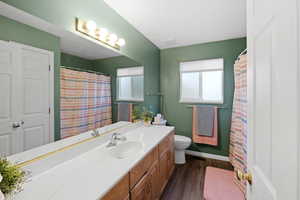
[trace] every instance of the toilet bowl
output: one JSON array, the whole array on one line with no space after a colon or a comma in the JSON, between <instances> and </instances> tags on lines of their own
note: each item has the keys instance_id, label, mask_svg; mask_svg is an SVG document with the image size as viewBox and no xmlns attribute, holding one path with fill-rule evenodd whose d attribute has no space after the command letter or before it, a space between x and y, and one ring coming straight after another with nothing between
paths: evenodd
<instances>
[{"instance_id":1,"label":"toilet bowl","mask_svg":"<svg viewBox=\"0 0 300 200\"><path fill-rule=\"evenodd\" d=\"M185 155L185 149L187 149L191 144L191 139L188 137L177 135L176 134L174 139L175 143L175 163L178 164L184 164L186 162Z\"/></svg>"}]
</instances>

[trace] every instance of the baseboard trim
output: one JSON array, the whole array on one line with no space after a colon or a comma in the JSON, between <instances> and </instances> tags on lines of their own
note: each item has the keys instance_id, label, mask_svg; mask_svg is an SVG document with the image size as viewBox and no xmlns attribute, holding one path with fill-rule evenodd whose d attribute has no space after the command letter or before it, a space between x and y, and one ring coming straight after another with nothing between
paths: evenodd
<instances>
[{"instance_id":1,"label":"baseboard trim","mask_svg":"<svg viewBox=\"0 0 300 200\"><path fill-rule=\"evenodd\" d=\"M212 154L200 152L189 150L185 150L185 152L187 155L191 155L193 156L206 158L218 160L225 161L229 161L229 157L223 156Z\"/></svg>"}]
</instances>

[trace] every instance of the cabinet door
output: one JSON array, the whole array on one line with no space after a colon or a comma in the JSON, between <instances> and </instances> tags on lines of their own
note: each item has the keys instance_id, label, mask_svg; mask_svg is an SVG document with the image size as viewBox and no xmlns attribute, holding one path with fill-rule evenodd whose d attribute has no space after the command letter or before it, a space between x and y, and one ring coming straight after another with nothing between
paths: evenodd
<instances>
[{"instance_id":1,"label":"cabinet door","mask_svg":"<svg viewBox=\"0 0 300 200\"><path fill-rule=\"evenodd\" d=\"M150 171L149 177L150 176L151 187L150 190L151 188L152 198L154 200L158 200L160 196L161 189L160 184L160 180L159 165L158 160L152 167Z\"/></svg>"},{"instance_id":2,"label":"cabinet door","mask_svg":"<svg viewBox=\"0 0 300 200\"><path fill-rule=\"evenodd\" d=\"M168 152L165 152L165 153L161 155L159 162L159 170L160 186L160 190L161 190L160 192L161 194L167 182L168 178L167 173L168 175Z\"/></svg>"},{"instance_id":3,"label":"cabinet door","mask_svg":"<svg viewBox=\"0 0 300 200\"><path fill-rule=\"evenodd\" d=\"M129 194L125 199L122 200L130 200Z\"/></svg>"},{"instance_id":4,"label":"cabinet door","mask_svg":"<svg viewBox=\"0 0 300 200\"><path fill-rule=\"evenodd\" d=\"M151 184L150 179L150 177L147 173L137 184L131 191L131 200L150 200L152 199Z\"/></svg>"},{"instance_id":5,"label":"cabinet door","mask_svg":"<svg viewBox=\"0 0 300 200\"><path fill-rule=\"evenodd\" d=\"M170 178L175 168L174 158L175 154L174 156L174 151L175 150L171 149L167 152L168 156L167 154L167 159L168 167L167 165L168 173L168 179Z\"/></svg>"},{"instance_id":6,"label":"cabinet door","mask_svg":"<svg viewBox=\"0 0 300 200\"><path fill-rule=\"evenodd\" d=\"M127 174L124 178L107 193L101 200L126 200L129 196L129 175Z\"/></svg>"},{"instance_id":7,"label":"cabinet door","mask_svg":"<svg viewBox=\"0 0 300 200\"><path fill-rule=\"evenodd\" d=\"M172 174L172 163L171 154L171 150L168 150L167 153L167 172L166 177L167 175L167 181L169 179Z\"/></svg>"},{"instance_id":8,"label":"cabinet door","mask_svg":"<svg viewBox=\"0 0 300 200\"><path fill-rule=\"evenodd\" d=\"M146 157L137 164L130 172L130 188L132 189L138 182L149 169L154 162L155 160L155 156L157 156L157 148L153 148L155 149L150 152L150 153L146 155Z\"/></svg>"},{"instance_id":9,"label":"cabinet door","mask_svg":"<svg viewBox=\"0 0 300 200\"><path fill-rule=\"evenodd\" d=\"M171 173L172 174L175 168L175 153L174 149L175 148L171 149L171 171L170 169Z\"/></svg>"},{"instance_id":10,"label":"cabinet door","mask_svg":"<svg viewBox=\"0 0 300 200\"><path fill-rule=\"evenodd\" d=\"M169 170L170 172L169 176L171 176L175 168L175 154L174 139L174 133L171 133L170 136L170 163Z\"/></svg>"},{"instance_id":11,"label":"cabinet door","mask_svg":"<svg viewBox=\"0 0 300 200\"><path fill-rule=\"evenodd\" d=\"M159 151L159 155L161 155L165 153L168 149L170 144L170 139L168 135L167 137L166 137L162 140L158 146Z\"/></svg>"}]
</instances>

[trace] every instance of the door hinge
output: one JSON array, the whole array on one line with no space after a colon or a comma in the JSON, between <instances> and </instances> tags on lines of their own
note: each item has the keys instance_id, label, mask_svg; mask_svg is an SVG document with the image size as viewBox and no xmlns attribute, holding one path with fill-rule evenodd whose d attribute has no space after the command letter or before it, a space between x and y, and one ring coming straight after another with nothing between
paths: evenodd
<instances>
[{"instance_id":1,"label":"door hinge","mask_svg":"<svg viewBox=\"0 0 300 200\"><path fill-rule=\"evenodd\" d=\"M49 64L49 71L51 71L51 66Z\"/></svg>"},{"instance_id":2,"label":"door hinge","mask_svg":"<svg viewBox=\"0 0 300 200\"><path fill-rule=\"evenodd\" d=\"M51 108L49 107L48 113L50 114L51 112Z\"/></svg>"}]
</instances>

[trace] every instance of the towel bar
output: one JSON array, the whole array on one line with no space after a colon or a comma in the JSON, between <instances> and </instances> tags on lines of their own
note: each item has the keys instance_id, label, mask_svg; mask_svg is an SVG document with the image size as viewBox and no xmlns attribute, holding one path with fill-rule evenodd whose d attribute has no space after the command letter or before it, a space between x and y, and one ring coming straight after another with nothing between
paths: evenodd
<instances>
[{"instance_id":1,"label":"towel bar","mask_svg":"<svg viewBox=\"0 0 300 200\"><path fill-rule=\"evenodd\" d=\"M142 103L143 102L139 103L132 103L129 101L130 102L125 101L123 102L113 102L113 104L117 104L116 105L124 103L130 103L134 105L138 105Z\"/></svg>"},{"instance_id":2,"label":"towel bar","mask_svg":"<svg viewBox=\"0 0 300 200\"><path fill-rule=\"evenodd\" d=\"M221 107L215 106L219 109L227 109L229 107L225 106ZM185 107L189 108L193 108L194 105L188 105Z\"/></svg>"}]
</instances>

